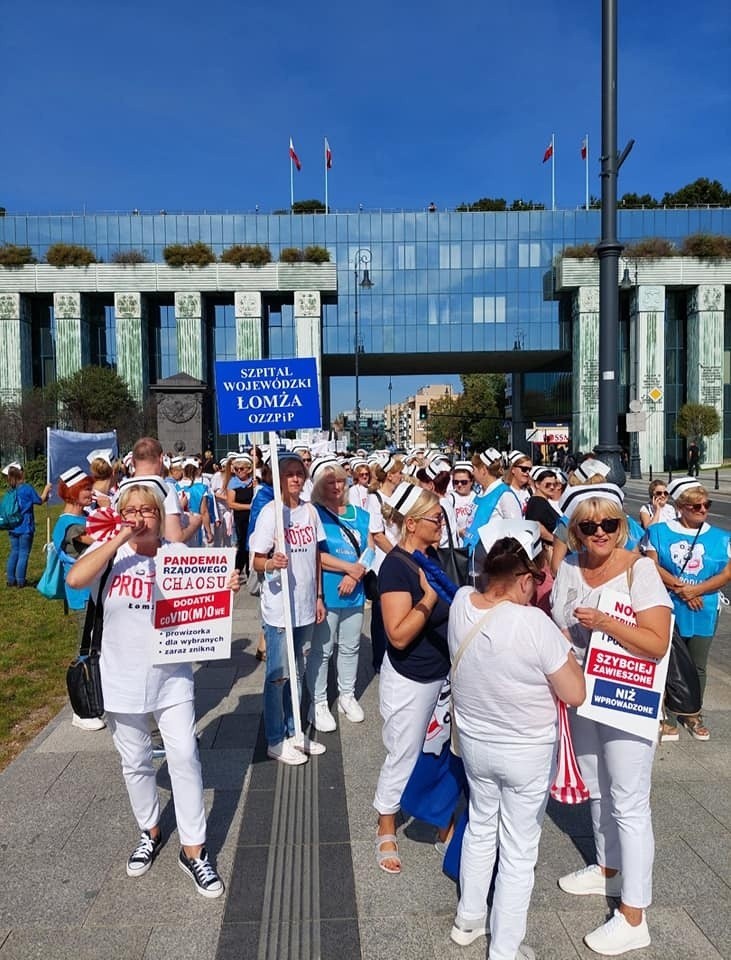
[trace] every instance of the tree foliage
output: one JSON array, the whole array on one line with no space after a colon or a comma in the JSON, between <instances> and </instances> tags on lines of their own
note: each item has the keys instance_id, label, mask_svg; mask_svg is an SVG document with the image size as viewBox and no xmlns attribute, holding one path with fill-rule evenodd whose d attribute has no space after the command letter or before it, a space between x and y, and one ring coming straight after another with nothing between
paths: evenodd
<instances>
[{"instance_id":1,"label":"tree foliage","mask_svg":"<svg viewBox=\"0 0 731 960\"><path fill-rule=\"evenodd\" d=\"M672 193L665 193L662 202L664 206L688 206L692 207L709 205L714 206L731 206L731 192L725 190L720 181L702 177Z\"/></svg>"},{"instance_id":2,"label":"tree foliage","mask_svg":"<svg viewBox=\"0 0 731 960\"><path fill-rule=\"evenodd\" d=\"M262 266L271 262L272 256L269 247L260 244L248 245L235 244L223 251L220 257L221 262L239 266L243 263L254 266Z\"/></svg>"},{"instance_id":3,"label":"tree foliage","mask_svg":"<svg viewBox=\"0 0 731 960\"><path fill-rule=\"evenodd\" d=\"M188 244L181 244L177 243L168 245L163 249L163 256L168 266L177 267L189 265L204 266L215 262L215 255L211 247L201 241Z\"/></svg>"},{"instance_id":4,"label":"tree foliage","mask_svg":"<svg viewBox=\"0 0 731 960\"><path fill-rule=\"evenodd\" d=\"M321 201L317 199L310 199L308 200L303 200L295 201L292 206L291 211L294 214L317 213L325 213L325 204Z\"/></svg>"},{"instance_id":5,"label":"tree foliage","mask_svg":"<svg viewBox=\"0 0 731 960\"><path fill-rule=\"evenodd\" d=\"M448 395L431 402L429 409L429 437L431 443L442 444L452 439L458 446L463 439L469 441L473 449L481 450L491 446L505 446L507 434L503 427L505 399L505 377L501 374L467 374L461 376L463 392L458 396Z\"/></svg>"},{"instance_id":6,"label":"tree foliage","mask_svg":"<svg viewBox=\"0 0 731 960\"><path fill-rule=\"evenodd\" d=\"M126 436L137 433L141 426L142 412L130 393L126 383L115 371L103 367L89 366L79 370L70 376L59 380L52 389L58 403L59 417L70 429L85 432L101 432L113 429Z\"/></svg>"},{"instance_id":7,"label":"tree foliage","mask_svg":"<svg viewBox=\"0 0 731 960\"><path fill-rule=\"evenodd\" d=\"M6 455L17 456L18 451L22 451L24 461L29 461L46 450L46 428L56 424L56 402L52 389L31 388L23 392L19 401L0 403L0 446L3 462L7 459Z\"/></svg>"},{"instance_id":8,"label":"tree foliage","mask_svg":"<svg viewBox=\"0 0 731 960\"><path fill-rule=\"evenodd\" d=\"M9 267L17 267L22 265L35 263L36 259L33 255L31 247L27 246L21 246L7 243L0 246L0 266Z\"/></svg>"},{"instance_id":9,"label":"tree foliage","mask_svg":"<svg viewBox=\"0 0 731 960\"><path fill-rule=\"evenodd\" d=\"M679 409L676 421L676 432L679 436L699 442L704 438L716 435L721 430L721 420L716 408L710 405L691 403L686 403Z\"/></svg>"},{"instance_id":10,"label":"tree foliage","mask_svg":"<svg viewBox=\"0 0 731 960\"><path fill-rule=\"evenodd\" d=\"M98 261L92 250L81 245L65 243L56 243L49 246L46 252L46 260L48 264L56 267L75 266L87 266Z\"/></svg>"}]
</instances>

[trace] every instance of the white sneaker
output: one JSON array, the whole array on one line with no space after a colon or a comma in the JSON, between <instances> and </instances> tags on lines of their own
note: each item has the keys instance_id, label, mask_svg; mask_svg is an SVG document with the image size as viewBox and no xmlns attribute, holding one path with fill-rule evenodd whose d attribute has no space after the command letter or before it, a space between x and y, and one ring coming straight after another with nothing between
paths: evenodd
<instances>
[{"instance_id":1,"label":"white sneaker","mask_svg":"<svg viewBox=\"0 0 731 960\"><path fill-rule=\"evenodd\" d=\"M620 872L611 877L607 877L603 875L599 866L594 864L560 877L558 883L559 887L566 892L575 895L601 895L615 898L619 898L621 894L622 877Z\"/></svg>"},{"instance_id":2,"label":"white sneaker","mask_svg":"<svg viewBox=\"0 0 731 960\"><path fill-rule=\"evenodd\" d=\"M106 726L105 721L101 718L82 718L73 713L72 720L72 725L80 729L88 731L97 731L105 728Z\"/></svg>"},{"instance_id":3,"label":"white sneaker","mask_svg":"<svg viewBox=\"0 0 731 960\"><path fill-rule=\"evenodd\" d=\"M340 695L338 699L338 712L344 714L348 720L354 723L361 723L364 719L364 712L360 705L352 693L347 695Z\"/></svg>"},{"instance_id":4,"label":"white sneaker","mask_svg":"<svg viewBox=\"0 0 731 960\"><path fill-rule=\"evenodd\" d=\"M644 911L641 923L637 926L631 926L617 908L614 914L608 921L584 937L585 944L594 952L608 956L617 956L629 951L646 947L650 945L651 941Z\"/></svg>"},{"instance_id":5,"label":"white sneaker","mask_svg":"<svg viewBox=\"0 0 731 960\"><path fill-rule=\"evenodd\" d=\"M458 918L455 918L450 934L451 940L461 946L468 946L480 937L486 935L486 927L484 922L468 929L463 921Z\"/></svg>"},{"instance_id":6,"label":"white sneaker","mask_svg":"<svg viewBox=\"0 0 731 960\"><path fill-rule=\"evenodd\" d=\"M311 739L305 735L302 741L298 741L294 735L290 740L295 749L309 756L318 756L326 753L326 746L319 742Z\"/></svg>"},{"instance_id":7,"label":"white sneaker","mask_svg":"<svg viewBox=\"0 0 731 960\"><path fill-rule=\"evenodd\" d=\"M337 727L336 722L328 706L327 701L323 700L316 703L310 707L308 721L312 723L319 732L330 732L335 731Z\"/></svg>"},{"instance_id":8,"label":"white sneaker","mask_svg":"<svg viewBox=\"0 0 731 960\"><path fill-rule=\"evenodd\" d=\"M269 746L267 750L267 755L271 758L285 764L294 765L300 765L307 762L307 756L295 748L291 738L284 740L278 744Z\"/></svg>"}]
</instances>

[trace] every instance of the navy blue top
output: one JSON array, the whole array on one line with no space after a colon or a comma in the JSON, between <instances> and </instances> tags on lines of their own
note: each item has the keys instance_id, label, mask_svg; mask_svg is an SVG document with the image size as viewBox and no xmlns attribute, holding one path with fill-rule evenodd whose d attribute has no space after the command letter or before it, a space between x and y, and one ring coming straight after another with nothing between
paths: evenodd
<instances>
[{"instance_id":1,"label":"navy blue top","mask_svg":"<svg viewBox=\"0 0 731 960\"><path fill-rule=\"evenodd\" d=\"M450 662L447 637L449 606L440 596L423 630L404 650L397 650L389 641L387 652L394 669L404 677L419 682L430 682L445 679L450 669ZM379 572L378 585L380 594L391 592L405 592L410 593L414 607L424 596L419 580L418 569L415 562L407 552L396 546L384 558ZM438 562L437 553L430 547L426 552L429 558Z\"/></svg>"}]
</instances>

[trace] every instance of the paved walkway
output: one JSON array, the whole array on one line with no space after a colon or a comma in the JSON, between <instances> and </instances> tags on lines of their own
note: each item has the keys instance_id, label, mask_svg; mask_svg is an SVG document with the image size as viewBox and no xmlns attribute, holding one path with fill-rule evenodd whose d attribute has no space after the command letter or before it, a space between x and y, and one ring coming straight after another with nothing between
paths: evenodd
<instances>
[{"instance_id":1,"label":"paved walkway","mask_svg":"<svg viewBox=\"0 0 731 960\"><path fill-rule=\"evenodd\" d=\"M253 658L258 627L255 602L242 594L237 600L232 660L209 664L196 672L197 701L211 850L227 883L227 895L216 902L202 899L176 865L177 845L166 766L161 762L159 783L167 803L162 824L167 842L149 875L128 879L123 864L137 836L109 732L85 733L72 728L66 707L0 777L0 960L281 960L435 960L439 958L485 958L485 940L461 949L448 940L456 899L454 886L441 872L431 827L406 823L401 849L405 869L400 877L386 876L374 864L372 793L382 757L376 681L368 669L368 650L364 650L359 687L367 721L357 726L344 721L337 732L323 736L329 752L301 768L287 768L266 759L260 728L260 694L264 667ZM659 747L654 776L654 817L657 847L655 901L650 917L653 947L632 954L636 960L717 960L731 957L731 613L726 611L713 649L706 713L714 738L707 744L684 739ZM594 956L581 944L582 935L604 920L609 905L598 898L570 898L557 889L556 876L582 864L592 848L587 810L551 805L545 822L526 939L541 960L566 960Z\"/></svg>"}]
</instances>

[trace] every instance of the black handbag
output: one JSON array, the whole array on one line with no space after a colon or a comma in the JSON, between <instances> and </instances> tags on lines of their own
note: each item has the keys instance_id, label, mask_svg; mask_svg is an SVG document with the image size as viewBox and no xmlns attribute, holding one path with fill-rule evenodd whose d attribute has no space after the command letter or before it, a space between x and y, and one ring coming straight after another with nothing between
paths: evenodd
<instances>
[{"instance_id":1,"label":"black handbag","mask_svg":"<svg viewBox=\"0 0 731 960\"><path fill-rule=\"evenodd\" d=\"M686 641L674 629L671 641L665 691L665 707L675 715L694 715L700 712L702 704L700 685L697 669L691 657Z\"/></svg>"},{"instance_id":2,"label":"black handbag","mask_svg":"<svg viewBox=\"0 0 731 960\"><path fill-rule=\"evenodd\" d=\"M440 564L444 572L455 585L461 587L471 583L469 571L469 553L467 549L455 547L451 530L446 512L442 507L448 538L449 546L437 548Z\"/></svg>"},{"instance_id":3,"label":"black handbag","mask_svg":"<svg viewBox=\"0 0 731 960\"><path fill-rule=\"evenodd\" d=\"M104 705L99 662L103 628L103 611L102 592L112 567L111 559L101 579L96 602L90 597L88 601L80 649L79 654L67 669L66 680L70 703L75 714L82 719L93 719L101 717L104 712Z\"/></svg>"}]
</instances>

